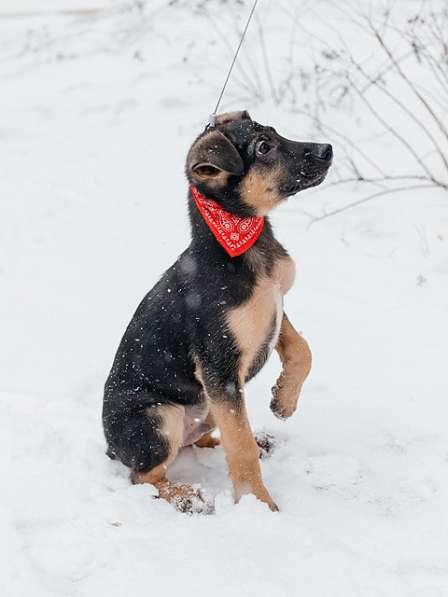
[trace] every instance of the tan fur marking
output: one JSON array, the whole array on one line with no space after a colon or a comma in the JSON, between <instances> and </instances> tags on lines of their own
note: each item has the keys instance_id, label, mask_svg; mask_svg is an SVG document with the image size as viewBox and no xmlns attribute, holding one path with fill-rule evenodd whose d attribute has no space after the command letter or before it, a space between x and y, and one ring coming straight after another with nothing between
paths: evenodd
<instances>
[{"instance_id":1,"label":"tan fur marking","mask_svg":"<svg viewBox=\"0 0 448 597\"><path fill-rule=\"evenodd\" d=\"M241 198L246 204L256 209L257 215L265 215L282 202L282 198L278 192L278 182L282 173L282 166L273 169L252 167L241 182L240 189Z\"/></svg>"},{"instance_id":2,"label":"tan fur marking","mask_svg":"<svg viewBox=\"0 0 448 597\"><path fill-rule=\"evenodd\" d=\"M155 485L159 491L159 498L164 499L170 503L174 502L177 508L178 509L183 512L192 512L195 504L199 501L204 502L199 492L194 490L190 485L186 484L176 483L170 481L166 481Z\"/></svg>"},{"instance_id":3,"label":"tan fur marking","mask_svg":"<svg viewBox=\"0 0 448 597\"><path fill-rule=\"evenodd\" d=\"M205 393L206 391L204 380L202 366L197 357L194 357L195 368L194 375L199 382L202 386L204 390Z\"/></svg>"},{"instance_id":4,"label":"tan fur marking","mask_svg":"<svg viewBox=\"0 0 448 597\"><path fill-rule=\"evenodd\" d=\"M213 432L209 432L203 436L197 441L196 441L194 445L201 448L214 448L220 445L220 439L213 436L212 433Z\"/></svg>"},{"instance_id":5,"label":"tan fur marking","mask_svg":"<svg viewBox=\"0 0 448 597\"><path fill-rule=\"evenodd\" d=\"M215 125L223 125L227 124L244 119L251 119L247 111L234 111L232 112L228 112L220 114L215 117Z\"/></svg>"},{"instance_id":6,"label":"tan fur marking","mask_svg":"<svg viewBox=\"0 0 448 597\"><path fill-rule=\"evenodd\" d=\"M215 437L212 435L216 427L216 423L210 411L204 422L214 428L205 434L198 440L193 444L201 448L214 448L220 444L220 439Z\"/></svg>"},{"instance_id":7,"label":"tan fur marking","mask_svg":"<svg viewBox=\"0 0 448 597\"><path fill-rule=\"evenodd\" d=\"M239 377L243 385L247 373L259 349L268 336L274 315L277 311L276 296L278 292L278 285L272 279L265 277L260 277L249 300L231 311L227 315L227 322L236 340L241 353Z\"/></svg>"},{"instance_id":8,"label":"tan fur marking","mask_svg":"<svg viewBox=\"0 0 448 597\"><path fill-rule=\"evenodd\" d=\"M279 510L264 485L262 480L259 459L259 449L252 434L243 398L238 409L233 405L227 402L211 402L210 407L221 433L221 440L225 453L229 471L229 475L233 485L236 504L243 495L250 493L268 505L273 512Z\"/></svg>"},{"instance_id":9,"label":"tan fur marking","mask_svg":"<svg viewBox=\"0 0 448 597\"><path fill-rule=\"evenodd\" d=\"M166 462L167 467L173 460L176 456L179 449L183 443L183 435L185 410L183 406L177 405L160 406L157 413L162 419L162 425L160 431L168 440L170 448L169 456Z\"/></svg>"},{"instance_id":10,"label":"tan fur marking","mask_svg":"<svg viewBox=\"0 0 448 597\"><path fill-rule=\"evenodd\" d=\"M153 485L158 491L158 498L164 499L170 503L174 503L178 509L184 512L191 512L193 508L193 501L202 500L200 494L187 484L177 483L167 480L166 475L166 465L161 465L146 473L132 473L131 478L133 483L138 484L142 484L147 483Z\"/></svg>"},{"instance_id":11,"label":"tan fur marking","mask_svg":"<svg viewBox=\"0 0 448 597\"><path fill-rule=\"evenodd\" d=\"M257 274L266 271L266 258L263 252L259 250L256 244L244 253L244 258L246 263L251 270Z\"/></svg>"},{"instance_id":12,"label":"tan fur marking","mask_svg":"<svg viewBox=\"0 0 448 597\"><path fill-rule=\"evenodd\" d=\"M191 175L192 180L195 184L203 182L207 182L207 186L209 190L219 190L227 186L230 175L226 172L222 171L217 171L212 174L205 174L203 175L193 171L192 170Z\"/></svg>"},{"instance_id":13,"label":"tan fur marking","mask_svg":"<svg viewBox=\"0 0 448 597\"><path fill-rule=\"evenodd\" d=\"M286 418L292 415L296 409L298 400L302 386L311 369L312 357L310 349L307 342L294 328L285 314L284 314L280 331L280 335L276 348L282 362L282 371L273 389L273 399L271 403L271 408L275 414L281 418Z\"/></svg>"},{"instance_id":14,"label":"tan fur marking","mask_svg":"<svg viewBox=\"0 0 448 597\"><path fill-rule=\"evenodd\" d=\"M285 295L289 291L293 284L295 279L296 269L295 264L291 257L288 256L282 259L278 260L274 268L272 277L279 282L282 295Z\"/></svg>"},{"instance_id":15,"label":"tan fur marking","mask_svg":"<svg viewBox=\"0 0 448 597\"><path fill-rule=\"evenodd\" d=\"M285 295L292 285L295 277L295 263L289 256L278 260L273 269L271 277L260 276L249 300L227 314L227 322L236 340L241 353L240 366L240 379L243 384L246 375L256 355L269 334L274 314L281 318L281 299L279 295Z\"/></svg>"},{"instance_id":16,"label":"tan fur marking","mask_svg":"<svg viewBox=\"0 0 448 597\"><path fill-rule=\"evenodd\" d=\"M147 472L139 473L135 472L131 474L133 483L149 483L155 485L155 481L165 478L166 471L168 467L174 460L183 442L183 423L185 411L184 407L179 405L171 405L167 406L160 406L154 409L147 409L150 415L152 410L156 410L156 414L162 419L162 423L159 432L164 435L169 444L169 454L165 462Z\"/></svg>"},{"instance_id":17,"label":"tan fur marking","mask_svg":"<svg viewBox=\"0 0 448 597\"><path fill-rule=\"evenodd\" d=\"M139 472L133 471L131 474L131 479L134 484L142 484L146 483L151 484L157 487L161 482L166 482L166 475L167 465L164 463L146 472Z\"/></svg>"},{"instance_id":18,"label":"tan fur marking","mask_svg":"<svg viewBox=\"0 0 448 597\"><path fill-rule=\"evenodd\" d=\"M195 375L202 385L208 401L211 415L221 434L221 443L223 447L228 465L229 473L234 489L235 503L245 494L252 493L260 500L267 504L272 511L279 511L263 483L259 461L259 450L252 433L248 419L243 394L236 405L218 396L210 397L204 381L201 364L197 361Z\"/></svg>"}]
</instances>

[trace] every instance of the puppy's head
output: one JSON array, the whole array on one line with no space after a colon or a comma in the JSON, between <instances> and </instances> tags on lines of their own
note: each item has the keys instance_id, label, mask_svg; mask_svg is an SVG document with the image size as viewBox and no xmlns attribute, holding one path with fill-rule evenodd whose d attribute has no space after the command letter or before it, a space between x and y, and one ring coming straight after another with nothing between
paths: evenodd
<instances>
[{"instance_id":1,"label":"puppy's head","mask_svg":"<svg viewBox=\"0 0 448 597\"><path fill-rule=\"evenodd\" d=\"M332 161L333 154L331 145L324 144L297 142L282 137L271 127L266 127L252 120L247 111L223 114L217 117L214 128L207 128L194 142L187 156L186 171L188 180L193 184L206 196L217 199L228 211L242 215L265 215L284 200L302 190L318 185L324 180Z\"/></svg>"}]
</instances>

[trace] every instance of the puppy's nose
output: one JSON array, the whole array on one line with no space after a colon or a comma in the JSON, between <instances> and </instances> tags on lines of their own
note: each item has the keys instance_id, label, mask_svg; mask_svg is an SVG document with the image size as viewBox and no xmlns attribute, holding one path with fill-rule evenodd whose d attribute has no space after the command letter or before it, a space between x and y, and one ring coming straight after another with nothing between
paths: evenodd
<instances>
[{"instance_id":1,"label":"puppy's nose","mask_svg":"<svg viewBox=\"0 0 448 597\"><path fill-rule=\"evenodd\" d=\"M331 162L333 155L333 150L331 144L315 144L311 153L312 153L313 157L318 158L318 159L327 162Z\"/></svg>"}]
</instances>

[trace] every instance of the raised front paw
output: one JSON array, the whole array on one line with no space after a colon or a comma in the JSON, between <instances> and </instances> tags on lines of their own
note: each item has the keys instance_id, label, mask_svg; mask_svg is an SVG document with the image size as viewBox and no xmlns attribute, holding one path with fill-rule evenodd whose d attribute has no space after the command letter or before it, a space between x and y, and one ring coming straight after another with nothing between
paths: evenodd
<instances>
[{"instance_id":1,"label":"raised front paw","mask_svg":"<svg viewBox=\"0 0 448 597\"><path fill-rule=\"evenodd\" d=\"M273 395L270 405L271 410L277 418L284 420L290 417L295 411L297 407L298 393L290 388L276 384L271 390Z\"/></svg>"}]
</instances>

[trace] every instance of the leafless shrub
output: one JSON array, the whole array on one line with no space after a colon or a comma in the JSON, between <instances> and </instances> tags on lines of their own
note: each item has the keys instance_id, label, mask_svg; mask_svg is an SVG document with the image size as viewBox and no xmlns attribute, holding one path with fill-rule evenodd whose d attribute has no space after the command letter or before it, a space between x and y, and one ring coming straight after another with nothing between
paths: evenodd
<instances>
[{"instance_id":1,"label":"leafless shrub","mask_svg":"<svg viewBox=\"0 0 448 597\"><path fill-rule=\"evenodd\" d=\"M335 166L336 180L331 185L358 184L373 186L374 191L349 205L341 206L312 220L317 221L384 195L418 189L438 188L448 192L448 7L437 0L424 0L417 4L411 3L407 16L391 2L381 9L376 2L372 3L374 10L361 14L358 8L350 9L348 4L334 3L336 8L356 31L356 37L361 47L370 49L364 57L329 23L325 24L332 34L331 42L324 36L305 28L298 8L293 12L289 3L280 5L285 13L286 32L289 37L289 49L284 61L288 67L280 70L269 52L268 26L258 17L257 32L258 60L253 60L247 52L240 62L238 83L244 99L254 102L270 101L293 113L302 114L309 119L316 134L336 140L339 153ZM348 129L329 125L337 120L335 113L359 115L360 123L357 129L369 131L361 141ZM382 137L392 154L400 157L395 160L383 157L377 137ZM305 45L312 60L303 62L303 50Z\"/></svg>"},{"instance_id":2,"label":"leafless shrub","mask_svg":"<svg viewBox=\"0 0 448 597\"><path fill-rule=\"evenodd\" d=\"M317 221L359 205L383 195L418 189L438 188L448 192L448 7L442 6L435 10L430 2L419 4L419 13L409 17L398 25L394 21L393 8L389 6L378 19L369 14L356 15L348 14L347 18L356 18L359 32L376 50L381 59L361 61L339 35L340 47L336 61L345 65L344 72L332 70L332 78L339 83L340 101L354 100L363 107L375 125L375 136L383 135L398 154L403 156L404 167L386 160L377 160L360 144L349 140L347 136L327 126L320 106L326 106L322 97L317 97L318 109L309 114L313 119L316 128L339 137L345 155L342 165L337 171L337 180L331 184L363 183L378 186L377 190L357 201L333 210L313 219Z\"/></svg>"}]
</instances>

